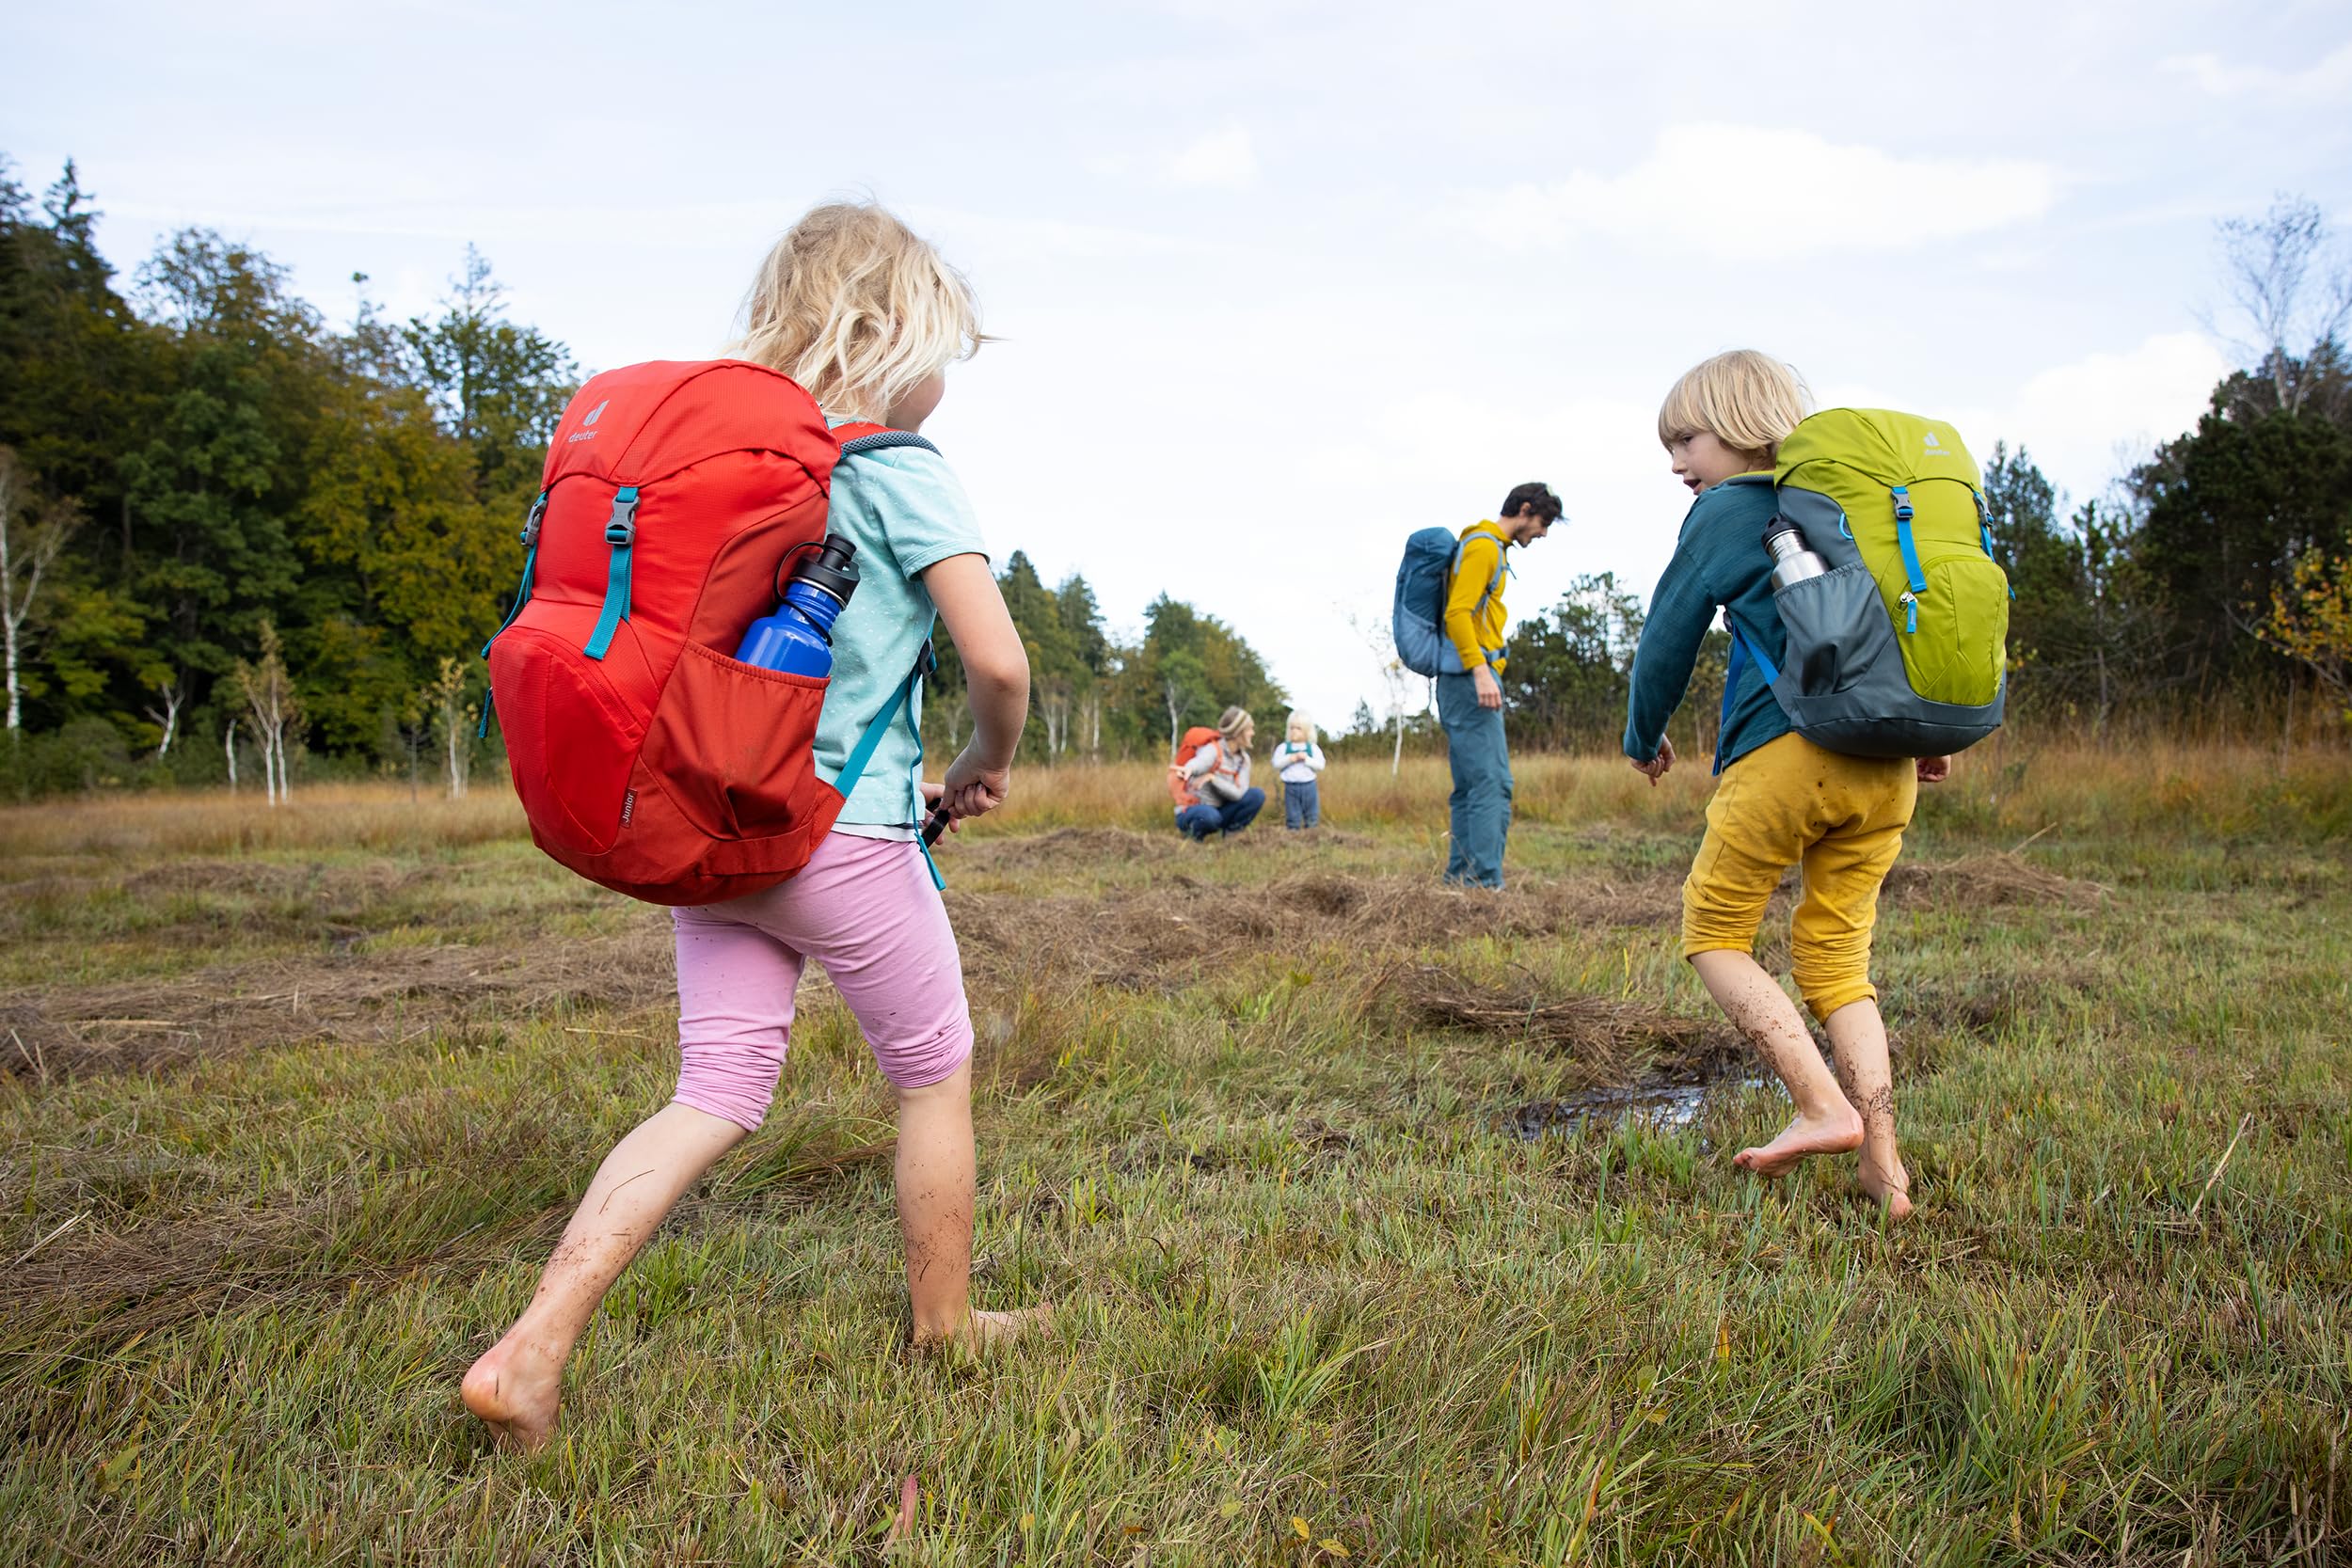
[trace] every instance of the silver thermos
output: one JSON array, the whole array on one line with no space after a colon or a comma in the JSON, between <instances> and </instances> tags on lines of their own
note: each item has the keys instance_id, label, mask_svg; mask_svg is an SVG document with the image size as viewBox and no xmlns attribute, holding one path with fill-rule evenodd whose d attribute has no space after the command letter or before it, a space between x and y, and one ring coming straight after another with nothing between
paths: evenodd
<instances>
[{"instance_id":1,"label":"silver thermos","mask_svg":"<svg viewBox=\"0 0 2352 1568\"><path fill-rule=\"evenodd\" d=\"M1796 526L1780 518L1776 518L1764 538L1764 545L1773 562L1771 577L1776 594L1800 581L1827 574L1830 569L1823 558L1807 547L1803 535Z\"/></svg>"}]
</instances>

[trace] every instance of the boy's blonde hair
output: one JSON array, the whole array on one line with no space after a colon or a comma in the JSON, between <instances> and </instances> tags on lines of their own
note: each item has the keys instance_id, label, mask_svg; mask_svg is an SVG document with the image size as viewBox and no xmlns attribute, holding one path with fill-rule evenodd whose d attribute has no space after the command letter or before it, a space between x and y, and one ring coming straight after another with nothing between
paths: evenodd
<instances>
[{"instance_id":1,"label":"boy's blonde hair","mask_svg":"<svg viewBox=\"0 0 2352 1568\"><path fill-rule=\"evenodd\" d=\"M1661 406L1658 429L1661 445L1669 446L1700 432L1709 433L1739 452L1775 461L1780 444L1810 410L1810 394L1799 373L1788 364L1755 350L1734 350L1708 358L1686 372L1675 385Z\"/></svg>"},{"instance_id":2,"label":"boy's blonde hair","mask_svg":"<svg viewBox=\"0 0 2352 1568\"><path fill-rule=\"evenodd\" d=\"M762 262L742 307L740 337L726 350L731 356L766 365L796 380L828 415L880 422L914 388L952 362L969 357L982 341L975 296L967 280L894 215L876 204L838 202L814 208L779 239Z\"/></svg>"}]
</instances>

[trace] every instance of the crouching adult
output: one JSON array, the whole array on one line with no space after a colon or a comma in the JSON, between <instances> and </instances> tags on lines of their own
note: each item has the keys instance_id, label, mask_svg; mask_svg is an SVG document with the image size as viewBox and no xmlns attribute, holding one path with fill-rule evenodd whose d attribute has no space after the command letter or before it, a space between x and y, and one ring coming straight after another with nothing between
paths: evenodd
<instances>
[{"instance_id":1,"label":"crouching adult","mask_svg":"<svg viewBox=\"0 0 2352 1568\"><path fill-rule=\"evenodd\" d=\"M1188 732L1184 739L1190 757L1181 754L1173 769L1176 800L1175 826L1195 841L1243 831L1254 820L1265 802L1264 791L1250 784L1250 746L1255 736L1251 715L1236 705L1225 709L1215 731L1203 729Z\"/></svg>"}]
</instances>

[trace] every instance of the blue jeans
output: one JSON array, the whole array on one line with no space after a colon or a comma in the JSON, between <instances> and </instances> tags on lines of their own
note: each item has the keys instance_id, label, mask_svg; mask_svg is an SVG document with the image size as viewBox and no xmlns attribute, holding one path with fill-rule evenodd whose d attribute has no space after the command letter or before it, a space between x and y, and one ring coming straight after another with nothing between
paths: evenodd
<instances>
[{"instance_id":1,"label":"blue jeans","mask_svg":"<svg viewBox=\"0 0 2352 1568\"><path fill-rule=\"evenodd\" d=\"M1317 826L1319 821L1319 796L1317 781L1311 779L1302 783L1283 782L1286 827L1292 831Z\"/></svg>"},{"instance_id":2,"label":"blue jeans","mask_svg":"<svg viewBox=\"0 0 2352 1568\"><path fill-rule=\"evenodd\" d=\"M1502 862L1511 816L1513 788L1502 709L1479 706L1472 675L1441 673L1437 679L1438 715L1446 736L1454 786L1450 797L1451 844L1445 879L1449 882L1500 888L1502 884Z\"/></svg>"},{"instance_id":3,"label":"blue jeans","mask_svg":"<svg viewBox=\"0 0 2352 1568\"><path fill-rule=\"evenodd\" d=\"M1247 828L1263 808L1265 799L1264 790L1252 786L1232 802L1219 806L1204 800L1178 810L1175 815L1175 824L1180 832L1196 840L1203 840L1215 833L1233 833Z\"/></svg>"}]
</instances>

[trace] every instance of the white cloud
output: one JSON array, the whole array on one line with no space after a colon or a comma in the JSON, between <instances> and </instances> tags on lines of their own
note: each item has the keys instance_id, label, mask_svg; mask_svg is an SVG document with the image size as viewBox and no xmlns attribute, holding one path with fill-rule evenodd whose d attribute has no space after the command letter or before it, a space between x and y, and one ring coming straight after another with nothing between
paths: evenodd
<instances>
[{"instance_id":1,"label":"white cloud","mask_svg":"<svg viewBox=\"0 0 2352 1568\"><path fill-rule=\"evenodd\" d=\"M2160 71L2186 77L2208 95L2232 96L2250 92L2320 97L2352 88L2352 43L2347 43L2298 71L2284 71L2270 67L2230 64L2212 52L2172 56L2160 62Z\"/></svg>"},{"instance_id":2,"label":"white cloud","mask_svg":"<svg viewBox=\"0 0 2352 1568\"><path fill-rule=\"evenodd\" d=\"M1166 175L1173 183L1188 186L1244 190L1256 182L1260 168L1248 130L1236 125L1205 135L1170 157L1166 166Z\"/></svg>"},{"instance_id":3,"label":"white cloud","mask_svg":"<svg viewBox=\"0 0 2352 1568\"><path fill-rule=\"evenodd\" d=\"M1527 183L1470 196L1462 214L1478 233L1496 244L1521 248L1563 245L1581 232L1702 251L1725 258L1756 256L1762 235L1781 257L1832 249L1898 250L2036 218L2056 203L2061 181L2050 165L2030 161L1899 157L1871 147L1836 144L1807 131L1692 123L1665 128L1645 160L1613 177L1580 168L1554 184ZM1818 193L1820 198L1792 209L1790 193Z\"/></svg>"},{"instance_id":4,"label":"white cloud","mask_svg":"<svg viewBox=\"0 0 2352 1568\"><path fill-rule=\"evenodd\" d=\"M2035 372L2000 407L1936 410L1961 429L1980 463L1989 462L1996 439L2026 450L2045 474L2076 502L2097 497L2155 448L2193 427L2230 364L2214 341L2199 332L2153 335L2126 352L2100 352ZM1869 404L1881 401L1861 388L1843 388L1821 401Z\"/></svg>"}]
</instances>

